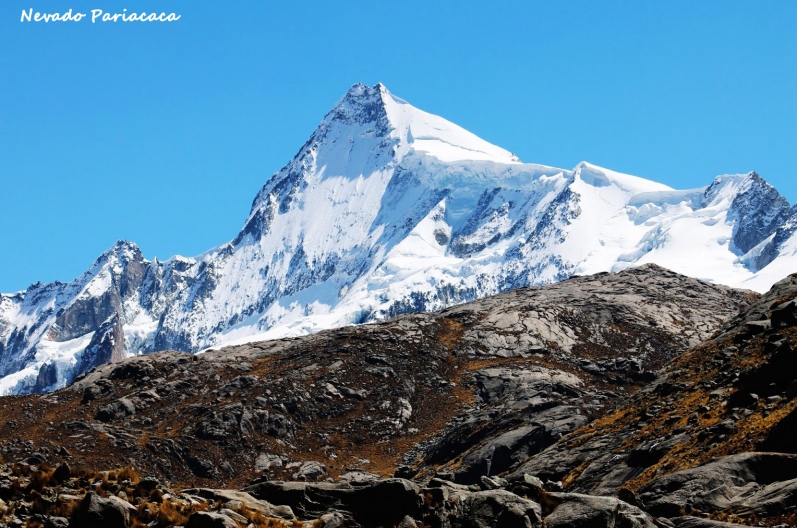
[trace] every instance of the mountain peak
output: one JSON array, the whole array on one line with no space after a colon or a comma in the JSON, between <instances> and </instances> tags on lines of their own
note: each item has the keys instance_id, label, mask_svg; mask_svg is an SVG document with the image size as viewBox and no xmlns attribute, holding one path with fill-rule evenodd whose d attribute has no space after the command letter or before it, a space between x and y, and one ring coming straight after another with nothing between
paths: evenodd
<instances>
[{"instance_id":1,"label":"mountain peak","mask_svg":"<svg viewBox=\"0 0 797 528\"><path fill-rule=\"evenodd\" d=\"M335 124L360 126L372 124L376 125L378 133L383 136L388 134L390 130L385 105L384 96L389 94L384 86L380 84L370 87L360 82L351 86L345 95L338 102L326 116L320 127L322 129L333 127Z\"/></svg>"},{"instance_id":2,"label":"mountain peak","mask_svg":"<svg viewBox=\"0 0 797 528\"><path fill-rule=\"evenodd\" d=\"M747 173L731 174L727 174L716 176L705 192L705 204L716 203L725 199L733 200L737 195L745 193L754 187L760 187L764 188L771 187L768 183L755 172L752 171Z\"/></svg>"},{"instance_id":3,"label":"mountain peak","mask_svg":"<svg viewBox=\"0 0 797 528\"><path fill-rule=\"evenodd\" d=\"M791 213L789 202L772 186L755 172L751 171L743 174L717 176L704 193L703 207L717 207L724 203L728 204L728 218L733 221L732 250L741 255L746 253L775 232L789 217Z\"/></svg>"},{"instance_id":4,"label":"mountain peak","mask_svg":"<svg viewBox=\"0 0 797 528\"><path fill-rule=\"evenodd\" d=\"M142 254L140 248L135 243L125 240L118 240L114 245L100 255L100 257L96 260L100 261L107 260L109 257L114 256L119 260L130 260L138 257Z\"/></svg>"},{"instance_id":5,"label":"mountain peak","mask_svg":"<svg viewBox=\"0 0 797 528\"><path fill-rule=\"evenodd\" d=\"M358 132L359 138L370 135L397 140L396 157L401 158L412 151L422 152L445 162L460 161L490 161L504 163L520 163L519 159L511 153L484 140L452 122L414 107L404 100L394 95L380 82L371 87L358 82L352 86L344 96L327 115L320 128L326 137L335 125L366 127L366 130Z\"/></svg>"}]
</instances>

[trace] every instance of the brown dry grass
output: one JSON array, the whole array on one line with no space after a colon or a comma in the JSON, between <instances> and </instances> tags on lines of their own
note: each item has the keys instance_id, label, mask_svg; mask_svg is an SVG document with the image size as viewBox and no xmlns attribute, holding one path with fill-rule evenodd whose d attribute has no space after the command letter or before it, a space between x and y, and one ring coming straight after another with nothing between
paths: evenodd
<instances>
[{"instance_id":1,"label":"brown dry grass","mask_svg":"<svg viewBox=\"0 0 797 528\"><path fill-rule=\"evenodd\" d=\"M144 500L140 502L136 514L132 517L142 525L147 525L155 521L158 526L167 526L184 525L188 520L191 514L197 511L208 511L208 505L204 503L196 504L184 504L173 501L165 501L159 504Z\"/></svg>"},{"instance_id":2,"label":"brown dry grass","mask_svg":"<svg viewBox=\"0 0 797 528\"><path fill-rule=\"evenodd\" d=\"M51 484L52 479L52 475L54 471L45 464L41 464L38 468L38 470L30 474L30 483L28 487L28 493L33 491L40 492L47 486Z\"/></svg>"},{"instance_id":3,"label":"brown dry grass","mask_svg":"<svg viewBox=\"0 0 797 528\"><path fill-rule=\"evenodd\" d=\"M455 350L460 344L465 331L465 326L459 322L448 318L444 318L440 321L440 325L435 335L436 340L449 350Z\"/></svg>"},{"instance_id":4,"label":"brown dry grass","mask_svg":"<svg viewBox=\"0 0 797 528\"><path fill-rule=\"evenodd\" d=\"M570 472L562 479L562 487L566 489L574 482L578 479L578 478L588 466L590 462L589 461L585 461Z\"/></svg>"},{"instance_id":5,"label":"brown dry grass","mask_svg":"<svg viewBox=\"0 0 797 528\"><path fill-rule=\"evenodd\" d=\"M59 502L52 511L52 515L57 516L63 517L68 519L71 518L80 505L81 500L75 500L67 502Z\"/></svg>"},{"instance_id":6,"label":"brown dry grass","mask_svg":"<svg viewBox=\"0 0 797 528\"><path fill-rule=\"evenodd\" d=\"M123 467L116 471L115 480L121 482L121 481L130 480L134 484L138 483L140 479L138 474L135 469L128 467Z\"/></svg>"}]
</instances>

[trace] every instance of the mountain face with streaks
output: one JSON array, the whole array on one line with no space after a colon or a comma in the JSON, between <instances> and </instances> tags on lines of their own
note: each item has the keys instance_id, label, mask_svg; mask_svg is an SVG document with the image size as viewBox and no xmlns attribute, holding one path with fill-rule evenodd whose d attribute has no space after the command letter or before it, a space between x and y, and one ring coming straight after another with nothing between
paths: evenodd
<instances>
[{"instance_id":1,"label":"mountain face with streaks","mask_svg":"<svg viewBox=\"0 0 797 528\"><path fill-rule=\"evenodd\" d=\"M510 153L441 118L416 109L379 86L357 84L334 106L295 157L262 187L240 232L232 241L193 258L177 256L165 261L146 260L137 245L120 241L105 253L80 277L68 283L36 284L24 291L0 296L0 395L54 390L101 363L127 356L169 349L193 352L229 344L310 333L322 329L387 319L402 313L434 310L523 286L544 285L570 277L654 263L683 274L721 284L763 291L797 268L797 215L786 199L755 173L719 176L706 187L680 191L655 182L582 163L570 170L524 163Z\"/></svg>"}]
</instances>

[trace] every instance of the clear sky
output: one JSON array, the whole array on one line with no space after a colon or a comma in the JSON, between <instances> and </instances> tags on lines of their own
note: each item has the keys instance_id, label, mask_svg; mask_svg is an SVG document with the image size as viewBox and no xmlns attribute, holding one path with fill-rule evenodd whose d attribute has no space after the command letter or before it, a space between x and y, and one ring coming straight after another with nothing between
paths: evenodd
<instances>
[{"instance_id":1,"label":"clear sky","mask_svg":"<svg viewBox=\"0 0 797 528\"><path fill-rule=\"evenodd\" d=\"M489 2L449 1L275 2L260 0L3 0L0 4L0 292L20 291L35 281L73 280L119 238L137 242L147 258L197 254L235 237L260 186L295 154L330 108L354 82L384 83L390 91L420 108L442 116L517 154L524 161L571 168L582 160L683 188L705 186L718 174L757 171L794 203L797 187L797 1L541 1ZM21 23L21 11L42 11L175 11L183 17L175 23Z\"/></svg>"}]
</instances>

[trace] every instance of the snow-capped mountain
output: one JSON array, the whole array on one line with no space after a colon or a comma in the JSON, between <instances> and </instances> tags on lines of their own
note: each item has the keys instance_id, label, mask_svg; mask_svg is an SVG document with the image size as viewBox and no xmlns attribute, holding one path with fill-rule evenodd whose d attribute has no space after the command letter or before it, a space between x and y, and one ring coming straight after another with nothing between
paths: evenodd
<instances>
[{"instance_id":1,"label":"snow-capped mountain","mask_svg":"<svg viewBox=\"0 0 797 528\"><path fill-rule=\"evenodd\" d=\"M135 244L121 241L105 253L80 277L69 283L35 284L25 291L0 297L0 394L52 390L99 364L128 355L171 349L195 352L225 344L307 333L326 328L385 319L409 311L428 311L518 287L550 283L573 275L617 270L653 262L681 273L720 283L762 291L797 268L797 210L755 173L719 176L707 187L680 192L655 182L582 163L570 170L523 163L510 153L441 118L416 109L380 86L357 85L332 109L292 161L267 181L256 197L242 230L232 241L197 257L147 261Z\"/></svg>"}]
</instances>

